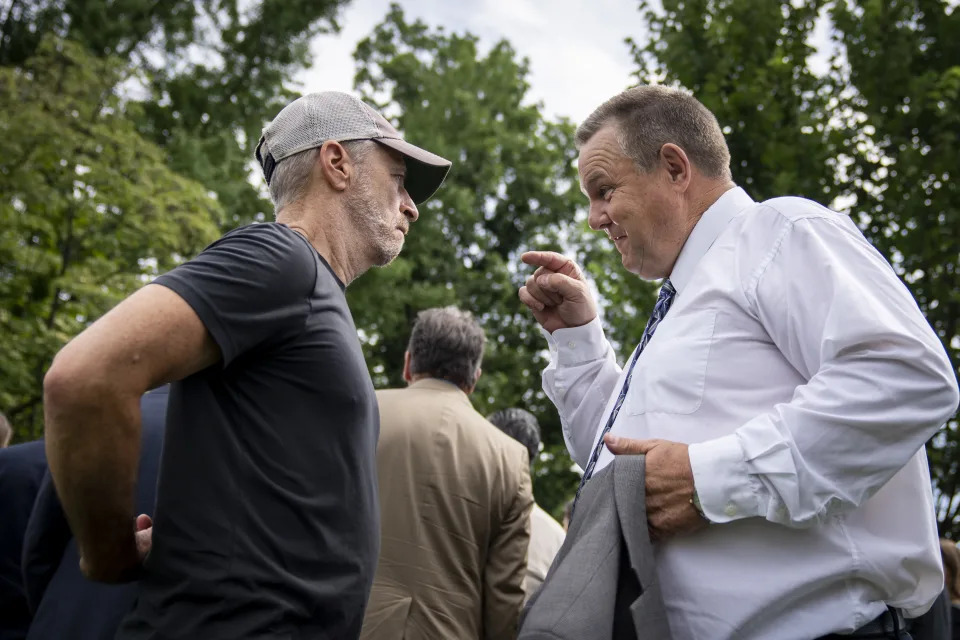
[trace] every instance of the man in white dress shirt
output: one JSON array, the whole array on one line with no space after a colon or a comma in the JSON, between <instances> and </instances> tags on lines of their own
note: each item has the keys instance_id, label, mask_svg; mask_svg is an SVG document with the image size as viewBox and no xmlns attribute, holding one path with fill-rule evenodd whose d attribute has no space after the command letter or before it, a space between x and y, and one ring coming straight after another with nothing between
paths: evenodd
<instances>
[{"instance_id":1,"label":"man in white dress shirt","mask_svg":"<svg viewBox=\"0 0 960 640\"><path fill-rule=\"evenodd\" d=\"M788 197L757 203L731 180L729 152L716 118L691 95L662 87L636 87L603 103L577 130L581 187L590 201L589 225L611 237L627 270L647 280L665 278L657 308L623 371L603 333L595 305L578 265L558 253L530 251L522 259L537 268L519 294L544 329L552 358L543 375L544 389L560 412L567 447L588 478L619 454L646 453L646 506L668 618L674 639L801 640L854 632L853 637L909 638L902 626L928 609L943 586L925 443L958 408L956 377L942 345L886 260L869 244L851 220L807 199Z\"/></svg>"}]
</instances>

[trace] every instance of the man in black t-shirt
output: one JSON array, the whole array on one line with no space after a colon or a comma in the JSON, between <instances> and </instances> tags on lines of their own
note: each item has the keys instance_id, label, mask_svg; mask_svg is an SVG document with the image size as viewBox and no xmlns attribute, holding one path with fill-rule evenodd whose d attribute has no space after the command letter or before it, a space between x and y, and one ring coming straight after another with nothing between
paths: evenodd
<instances>
[{"instance_id":1,"label":"man in black t-shirt","mask_svg":"<svg viewBox=\"0 0 960 640\"><path fill-rule=\"evenodd\" d=\"M113 582L139 576L139 601L117 635L122 639L155 639L350 638L358 635L377 560L379 528L375 453L379 424L376 400L344 294L344 286L372 266L388 264L400 251L419 204L439 187L451 163L405 142L381 115L351 95L329 92L305 96L288 105L266 128L256 151L277 211L277 222L250 226L231 231L195 258L133 294L61 350L44 381L50 471L79 546L82 570L91 578ZM169 380L172 384L154 522L133 512L133 487L139 443L139 397L145 390Z\"/></svg>"}]
</instances>

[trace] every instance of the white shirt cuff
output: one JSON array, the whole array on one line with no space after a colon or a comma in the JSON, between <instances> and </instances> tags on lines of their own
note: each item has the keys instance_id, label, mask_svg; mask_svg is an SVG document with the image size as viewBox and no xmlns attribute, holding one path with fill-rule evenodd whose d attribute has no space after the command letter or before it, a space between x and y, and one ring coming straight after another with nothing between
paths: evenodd
<instances>
[{"instance_id":1,"label":"white shirt cuff","mask_svg":"<svg viewBox=\"0 0 960 640\"><path fill-rule=\"evenodd\" d=\"M760 503L757 482L750 474L742 447L736 433L715 439L690 445L688 451L696 490L703 512L710 521L717 523L724 523L748 517L760 515Z\"/></svg>"},{"instance_id":2,"label":"white shirt cuff","mask_svg":"<svg viewBox=\"0 0 960 640\"><path fill-rule=\"evenodd\" d=\"M595 317L591 322L578 327L557 329L551 334L541 327L541 331L545 337L548 343L552 359L560 366L570 366L601 359L605 357L608 346L599 317Z\"/></svg>"}]
</instances>

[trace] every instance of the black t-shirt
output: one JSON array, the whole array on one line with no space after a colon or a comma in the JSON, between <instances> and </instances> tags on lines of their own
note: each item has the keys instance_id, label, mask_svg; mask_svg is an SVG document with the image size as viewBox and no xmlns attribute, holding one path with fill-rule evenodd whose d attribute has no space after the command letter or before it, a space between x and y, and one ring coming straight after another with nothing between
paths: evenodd
<instances>
[{"instance_id":1,"label":"black t-shirt","mask_svg":"<svg viewBox=\"0 0 960 640\"><path fill-rule=\"evenodd\" d=\"M306 239L281 224L250 225L230 232L194 259L155 280L179 294L194 309L221 350L223 361L172 385L159 480L152 550L146 561L137 604L117 638L154 640L339 639L358 637L379 553L379 516L375 455L380 422L375 395L340 281Z\"/></svg>"}]
</instances>

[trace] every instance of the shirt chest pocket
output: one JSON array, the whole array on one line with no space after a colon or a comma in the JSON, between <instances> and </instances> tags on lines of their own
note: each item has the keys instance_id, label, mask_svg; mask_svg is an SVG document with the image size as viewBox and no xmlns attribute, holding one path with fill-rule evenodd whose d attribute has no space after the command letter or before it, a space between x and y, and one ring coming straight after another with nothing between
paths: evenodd
<instances>
[{"instance_id":1,"label":"shirt chest pocket","mask_svg":"<svg viewBox=\"0 0 960 640\"><path fill-rule=\"evenodd\" d=\"M713 341L716 319L716 310L705 310L694 313L680 314L672 318L668 315L658 328L636 365L624 409L629 416L647 413L690 414L696 412L702 403L707 367Z\"/></svg>"}]
</instances>

